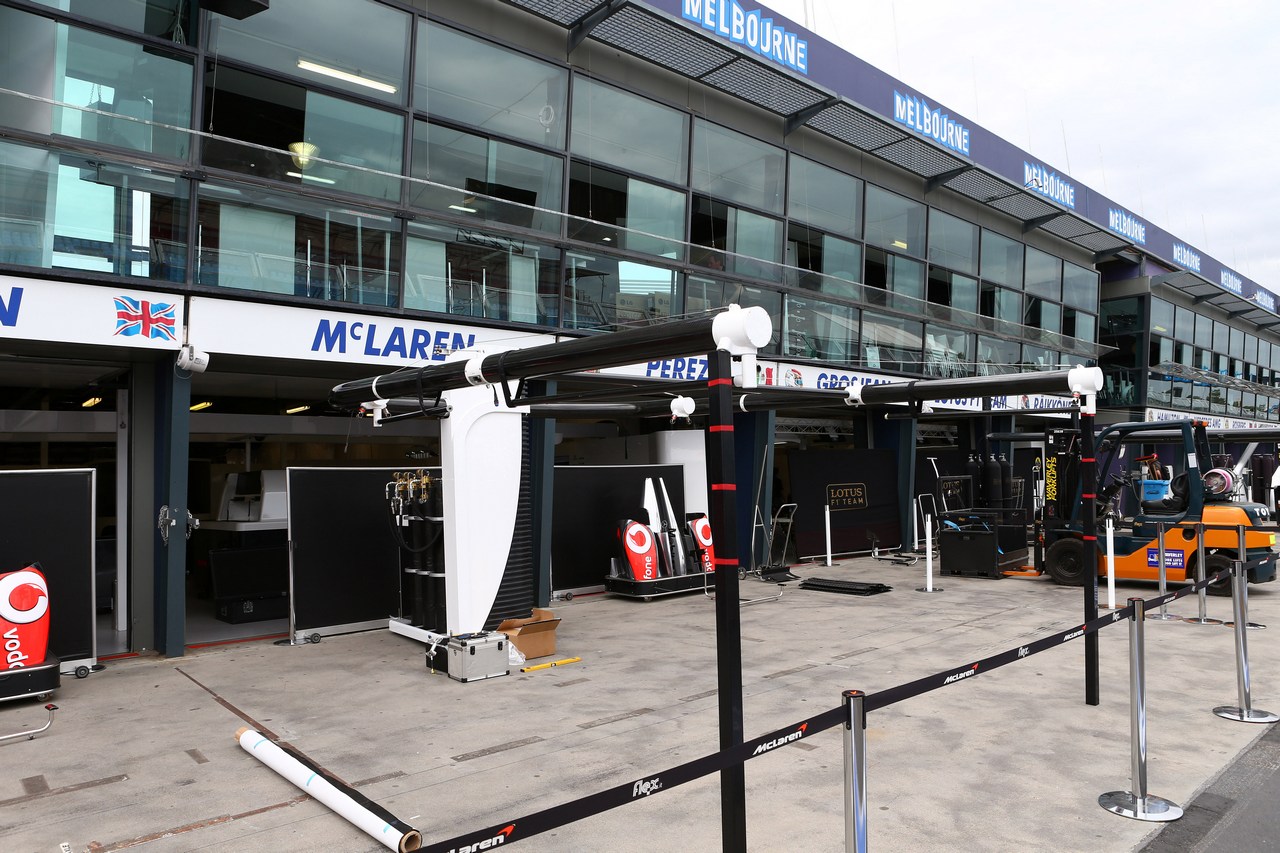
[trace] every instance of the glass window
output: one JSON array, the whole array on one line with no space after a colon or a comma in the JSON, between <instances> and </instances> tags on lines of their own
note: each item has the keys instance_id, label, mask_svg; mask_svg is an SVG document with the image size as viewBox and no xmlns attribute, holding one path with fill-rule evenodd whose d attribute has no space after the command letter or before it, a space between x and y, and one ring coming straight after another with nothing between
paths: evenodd
<instances>
[{"instance_id":1,"label":"glass window","mask_svg":"<svg viewBox=\"0 0 1280 853\"><path fill-rule=\"evenodd\" d=\"M1230 328L1226 323L1215 321L1213 324L1213 341L1212 346L1216 353L1227 354L1230 348Z\"/></svg>"},{"instance_id":2,"label":"glass window","mask_svg":"<svg viewBox=\"0 0 1280 853\"><path fill-rule=\"evenodd\" d=\"M858 310L850 306L837 304L800 294L788 294L785 301L786 307L783 350L784 355L852 364L857 357L858 347Z\"/></svg>"},{"instance_id":3,"label":"glass window","mask_svg":"<svg viewBox=\"0 0 1280 853\"><path fill-rule=\"evenodd\" d=\"M953 309L974 314L978 313L978 283L976 279L936 267L930 267L927 295L928 302L935 305L948 306Z\"/></svg>"},{"instance_id":4,"label":"glass window","mask_svg":"<svg viewBox=\"0 0 1280 853\"><path fill-rule=\"evenodd\" d=\"M688 158L689 118L686 114L630 93L578 76L574 81L572 130L570 148L576 157L604 164L664 181L683 185L687 182Z\"/></svg>"},{"instance_id":5,"label":"glass window","mask_svg":"<svg viewBox=\"0 0 1280 853\"><path fill-rule=\"evenodd\" d=\"M924 359L924 373L928 376L938 378L957 378L971 374L973 343L973 336L959 330L931 324L925 326Z\"/></svg>"},{"instance_id":6,"label":"glass window","mask_svg":"<svg viewBox=\"0 0 1280 853\"><path fill-rule=\"evenodd\" d=\"M919 372L922 361L924 323L863 311L862 336L863 364L868 369L911 373Z\"/></svg>"},{"instance_id":7,"label":"glass window","mask_svg":"<svg viewBox=\"0 0 1280 853\"><path fill-rule=\"evenodd\" d=\"M232 58L311 82L395 104L404 104L410 15L373 0L272 0L270 6L242 20L215 14L211 17L210 51L221 57Z\"/></svg>"},{"instance_id":8,"label":"glass window","mask_svg":"<svg viewBox=\"0 0 1280 853\"><path fill-rule=\"evenodd\" d=\"M406 258L403 301L404 308L507 321L556 325L559 317L559 249L523 240L425 223L410 223Z\"/></svg>"},{"instance_id":9,"label":"glass window","mask_svg":"<svg viewBox=\"0 0 1280 853\"><path fill-rule=\"evenodd\" d=\"M1012 287L1021 288L1023 281L1023 244L984 229L981 238L981 277L986 280Z\"/></svg>"},{"instance_id":10,"label":"glass window","mask_svg":"<svg viewBox=\"0 0 1280 853\"><path fill-rule=\"evenodd\" d=\"M1029 294L1056 301L1061 301L1063 260L1029 246L1026 248L1025 265L1025 279L1024 290Z\"/></svg>"},{"instance_id":11,"label":"glass window","mask_svg":"<svg viewBox=\"0 0 1280 853\"><path fill-rule=\"evenodd\" d=\"M185 159L189 149L189 134L156 126L190 127L193 69L190 59L166 55L162 50L57 23L16 9L0 7L0 32L4 37L4 61L0 63L0 87L73 105L69 107L53 107L33 101L0 94L0 123L40 134L58 134L175 159Z\"/></svg>"},{"instance_id":12,"label":"glass window","mask_svg":"<svg viewBox=\"0 0 1280 853\"><path fill-rule=\"evenodd\" d=\"M1066 336L1089 342L1096 342L1097 326L1097 321L1094 315L1067 308L1064 312L1062 333Z\"/></svg>"},{"instance_id":13,"label":"glass window","mask_svg":"<svg viewBox=\"0 0 1280 853\"><path fill-rule=\"evenodd\" d=\"M863 183L858 179L821 164L791 154L788 184L788 213L790 218L826 232L856 238L861 233L860 212Z\"/></svg>"},{"instance_id":14,"label":"glass window","mask_svg":"<svg viewBox=\"0 0 1280 853\"><path fill-rule=\"evenodd\" d=\"M47 269L73 269L178 283L186 281L188 182L156 171L47 149L0 142L0 263Z\"/></svg>"},{"instance_id":15,"label":"glass window","mask_svg":"<svg viewBox=\"0 0 1280 853\"><path fill-rule=\"evenodd\" d=\"M758 306L764 308L772 318L782 316L782 296L780 292L712 276L690 275L687 279L687 295L686 312L690 314L700 313L733 304L749 307ZM771 342L767 347L761 348L761 352L777 353L780 340L782 323L774 322Z\"/></svg>"},{"instance_id":16,"label":"glass window","mask_svg":"<svg viewBox=\"0 0 1280 853\"><path fill-rule=\"evenodd\" d=\"M425 20L419 28L414 103L416 110L526 142L562 149L565 145L565 123L568 83L567 70Z\"/></svg>"},{"instance_id":17,"label":"glass window","mask_svg":"<svg viewBox=\"0 0 1280 853\"><path fill-rule=\"evenodd\" d=\"M1022 348L1022 363L1024 370L1050 370L1057 369L1059 365L1059 353L1053 350L1028 344L1024 344Z\"/></svg>"},{"instance_id":18,"label":"glass window","mask_svg":"<svg viewBox=\"0 0 1280 853\"><path fill-rule=\"evenodd\" d=\"M368 169L399 174L402 167L403 119L400 115L305 89L301 86L266 79L237 69L224 67L206 77L211 87L206 91L204 126L220 136L251 143L247 145L209 139L204 146L204 161L207 165L292 183L305 183L321 188L341 190L390 201L399 201L400 180L372 172Z\"/></svg>"},{"instance_id":19,"label":"glass window","mask_svg":"<svg viewBox=\"0 0 1280 853\"><path fill-rule=\"evenodd\" d=\"M821 274L817 277L808 277L793 270L789 271L787 283L793 286L802 285L807 278L817 278L820 283L815 289L851 297L856 296L857 288L851 285L859 280L862 263L862 246L793 222L788 231L787 260L788 266ZM841 282L849 282L851 286L844 286Z\"/></svg>"},{"instance_id":20,"label":"glass window","mask_svg":"<svg viewBox=\"0 0 1280 853\"><path fill-rule=\"evenodd\" d=\"M1097 311L1099 295L1099 276L1097 272L1069 262L1063 262L1063 294L1062 301L1069 306L1091 312Z\"/></svg>"},{"instance_id":21,"label":"glass window","mask_svg":"<svg viewBox=\"0 0 1280 853\"><path fill-rule=\"evenodd\" d=\"M1056 303L1050 302L1034 297L1027 297L1026 302L1026 309L1023 321L1023 325L1049 332L1061 332L1062 314L1062 307Z\"/></svg>"},{"instance_id":22,"label":"glass window","mask_svg":"<svg viewBox=\"0 0 1280 853\"><path fill-rule=\"evenodd\" d=\"M1176 305L1175 314L1174 338L1180 341L1194 342L1196 316L1191 309Z\"/></svg>"},{"instance_id":23,"label":"glass window","mask_svg":"<svg viewBox=\"0 0 1280 853\"><path fill-rule=\"evenodd\" d=\"M681 257L686 217L686 197L684 193L581 162L574 162L570 167L569 213L582 219L569 220L568 236L585 241L610 243L620 248L673 258Z\"/></svg>"},{"instance_id":24,"label":"glass window","mask_svg":"<svg viewBox=\"0 0 1280 853\"><path fill-rule=\"evenodd\" d=\"M983 281L980 297L980 313L984 316L1019 324L1023 321L1021 294L1012 289L996 287Z\"/></svg>"},{"instance_id":25,"label":"glass window","mask_svg":"<svg viewBox=\"0 0 1280 853\"><path fill-rule=\"evenodd\" d=\"M866 242L919 257L924 255L925 243L925 206L869 184L866 189L865 226Z\"/></svg>"},{"instance_id":26,"label":"glass window","mask_svg":"<svg viewBox=\"0 0 1280 853\"><path fill-rule=\"evenodd\" d=\"M1258 360L1258 339L1255 335L1245 334L1244 339L1243 359L1252 364L1256 364Z\"/></svg>"},{"instance_id":27,"label":"glass window","mask_svg":"<svg viewBox=\"0 0 1280 853\"><path fill-rule=\"evenodd\" d=\"M1197 347L1207 349L1212 349L1213 345L1213 322L1211 318L1203 315L1197 315L1195 321L1195 331L1193 341Z\"/></svg>"},{"instance_id":28,"label":"glass window","mask_svg":"<svg viewBox=\"0 0 1280 853\"><path fill-rule=\"evenodd\" d=\"M929 209L929 245L928 258L931 264L936 264L970 275L976 275L978 270L979 232L978 226L937 210Z\"/></svg>"},{"instance_id":29,"label":"glass window","mask_svg":"<svg viewBox=\"0 0 1280 853\"><path fill-rule=\"evenodd\" d=\"M700 196L694 196L690 230L690 242L706 248L692 259L694 263L714 269L722 269L743 275L780 281L782 269L782 225L780 221Z\"/></svg>"},{"instance_id":30,"label":"glass window","mask_svg":"<svg viewBox=\"0 0 1280 853\"><path fill-rule=\"evenodd\" d=\"M1229 346L1228 353L1235 358L1243 358L1245 351L1245 334L1243 330L1237 328L1229 327Z\"/></svg>"},{"instance_id":31,"label":"glass window","mask_svg":"<svg viewBox=\"0 0 1280 853\"><path fill-rule=\"evenodd\" d=\"M979 336L977 346L977 375L990 375L1019 372L1020 346L1017 342L1002 340L985 336Z\"/></svg>"},{"instance_id":32,"label":"glass window","mask_svg":"<svg viewBox=\"0 0 1280 853\"><path fill-rule=\"evenodd\" d=\"M891 299L890 303L902 310L917 311L923 307L920 303L924 298L925 265L920 262L868 247L866 251L866 264L863 281L868 287L881 289L903 299ZM875 292L869 292L867 296L874 297Z\"/></svg>"},{"instance_id":33,"label":"glass window","mask_svg":"<svg viewBox=\"0 0 1280 853\"><path fill-rule=\"evenodd\" d=\"M649 323L668 318L679 311L680 302L679 277L673 270L600 256L591 256L570 252L567 256L563 307L565 328L602 329Z\"/></svg>"},{"instance_id":34,"label":"glass window","mask_svg":"<svg viewBox=\"0 0 1280 853\"><path fill-rule=\"evenodd\" d=\"M199 248L195 263L197 284L381 307L396 307L399 303L399 272L396 267L399 249L399 224L393 217L354 209L347 205L326 205L295 194L278 194L210 181L203 184L198 206Z\"/></svg>"},{"instance_id":35,"label":"glass window","mask_svg":"<svg viewBox=\"0 0 1280 853\"><path fill-rule=\"evenodd\" d=\"M785 173L785 156L783 150L700 119L695 122L692 179L692 188L726 200L777 214L782 214Z\"/></svg>"},{"instance_id":36,"label":"glass window","mask_svg":"<svg viewBox=\"0 0 1280 853\"><path fill-rule=\"evenodd\" d=\"M430 182L412 184L410 205L453 215L547 231L559 231L559 216L553 212L561 208L563 161L559 157L439 125L418 121L414 127L412 175Z\"/></svg>"},{"instance_id":37,"label":"glass window","mask_svg":"<svg viewBox=\"0 0 1280 853\"><path fill-rule=\"evenodd\" d=\"M1152 333L1169 336L1173 334L1174 324L1174 308L1172 304L1164 300L1152 297L1149 302L1150 318L1150 326Z\"/></svg>"},{"instance_id":38,"label":"glass window","mask_svg":"<svg viewBox=\"0 0 1280 853\"><path fill-rule=\"evenodd\" d=\"M187 44L193 29L197 4L179 0L34 0L44 5L79 16L107 22L115 26L170 40L180 44Z\"/></svg>"}]
</instances>

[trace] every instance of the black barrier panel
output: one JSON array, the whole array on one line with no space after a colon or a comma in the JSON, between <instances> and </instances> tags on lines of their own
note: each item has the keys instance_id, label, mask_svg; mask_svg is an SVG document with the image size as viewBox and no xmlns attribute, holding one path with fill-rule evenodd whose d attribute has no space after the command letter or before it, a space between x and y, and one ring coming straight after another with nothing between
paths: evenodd
<instances>
[{"instance_id":1,"label":"black barrier panel","mask_svg":"<svg viewBox=\"0 0 1280 853\"><path fill-rule=\"evenodd\" d=\"M728 750L711 754L664 771L628 781L612 788L529 815L497 823L489 827L444 841L426 844L419 848L422 853L446 853L450 851L491 849L501 844L512 843L668 790L776 750L841 724L848 717L844 707L837 707L811 718L747 741Z\"/></svg>"},{"instance_id":2,"label":"black barrier panel","mask_svg":"<svg viewBox=\"0 0 1280 853\"><path fill-rule=\"evenodd\" d=\"M788 454L791 499L799 505L794 516L793 531L798 555L810 556L826 553L824 508L830 494L835 498L850 494L860 495L857 501L846 502L848 508L833 506L830 514L832 549L834 553L868 551L872 548L868 533L876 534L881 548L893 548L903 542L899 524L897 456L892 450L842 449L838 451L805 450Z\"/></svg>"},{"instance_id":3,"label":"black barrier panel","mask_svg":"<svg viewBox=\"0 0 1280 853\"><path fill-rule=\"evenodd\" d=\"M90 469L0 472L0 574L18 570L38 561L48 582L50 623L49 651L65 662L95 657L94 546L94 471Z\"/></svg>"},{"instance_id":4,"label":"black barrier panel","mask_svg":"<svg viewBox=\"0 0 1280 853\"><path fill-rule=\"evenodd\" d=\"M381 620L400 614L400 551L393 537L385 488L395 472L408 469L402 468L288 468L289 535L292 548L291 563L293 626L295 632ZM435 476L439 469L426 469Z\"/></svg>"},{"instance_id":5,"label":"black barrier panel","mask_svg":"<svg viewBox=\"0 0 1280 853\"><path fill-rule=\"evenodd\" d=\"M642 512L645 478L660 477L664 480L677 522L684 522L684 502L683 465L628 465L624 466L556 466L554 474L552 537L552 588L557 591L602 585L610 570L610 558L621 556L617 532L620 519L646 520Z\"/></svg>"}]
</instances>

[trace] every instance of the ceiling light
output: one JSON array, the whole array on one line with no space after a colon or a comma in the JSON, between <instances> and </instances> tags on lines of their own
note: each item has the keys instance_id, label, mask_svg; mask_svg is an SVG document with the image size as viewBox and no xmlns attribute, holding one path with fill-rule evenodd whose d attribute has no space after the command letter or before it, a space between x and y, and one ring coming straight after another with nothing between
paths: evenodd
<instances>
[{"instance_id":1,"label":"ceiling light","mask_svg":"<svg viewBox=\"0 0 1280 853\"><path fill-rule=\"evenodd\" d=\"M397 87L383 82L321 64L300 57L297 62L298 68L359 85L389 94L394 94L398 91Z\"/></svg>"},{"instance_id":2,"label":"ceiling light","mask_svg":"<svg viewBox=\"0 0 1280 853\"><path fill-rule=\"evenodd\" d=\"M329 185L333 185L337 182L331 179L291 171L286 173L287 176L302 179L300 180L309 181Z\"/></svg>"},{"instance_id":3,"label":"ceiling light","mask_svg":"<svg viewBox=\"0 0 1280 853\"><path fill-rule=\"evenodd\" d=\"M478 212L475 208L473 208L458 204L448 205L449 209L470 214L474 214Z\"/></svg>"},{"instance_id":4,"label":"ceiling light","mask_svg":"<svg viewBox=\"0 0 1280 853\"><path fill-rule=\"evenodd\" d=\"M190 406L190 411L194 412L203 410L212 407L213 405L212 401L201 401Z\"/></svg>"},{"instance_id":5,"label":"ceiling light","mask_svg":"<svg viewBox=\"0 0 1280 853\"><path fill-rule=\"evenodd\" d=\"M304 170L309 167L313 159L319 151L319 147L307 141L299 141L288 144L288 149L291 153L291 159L300 170Z\"/></svg>"},{"instance_id":6,"label":"ceiling light","mask_svg":"<svg viewBox=\"0 0 1280 853\"><path fill-rule=\"evenodd\" d=\"M95 406L102 402L104 398L97 396L93 396L84 400L81 405L85 408L90 408Z\"/></svg>"},{"instance_id":7,"label":"ceiling light","mask_svg":"<svg viewBox=\"0 0 1280 853\"><path fill-rule=\"evenodd\" d=\"M899 240L892 241L892 246L903 249L909 248L906 242Z\"/></svg>"},{"instance_id":8,"label":"ceiling light","mask_svg":"<svg viewBox=\"0 0 1280 853\"><path fill-rule=\"evenodd\" d=\"M286 410L286 414L295 414L307 411L310 409L310 405L299 405Z\"/></svg>"}]
</instances>

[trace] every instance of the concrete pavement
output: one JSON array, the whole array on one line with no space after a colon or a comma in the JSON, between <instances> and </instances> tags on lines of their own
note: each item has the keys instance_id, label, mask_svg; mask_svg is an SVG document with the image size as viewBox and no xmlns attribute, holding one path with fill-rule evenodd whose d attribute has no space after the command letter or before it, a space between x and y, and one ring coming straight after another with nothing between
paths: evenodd
<instances>
[{"instance_id":1,"label":"concrete pavement","mask_svg":"<svg viewBox=\"0 0 1280 853\"><path fill-rule=\"evenodd\" d=\"M244 753L232 737L245 724L284 740L436 841L530 813L713 753L717 740L715 604L697 593L643 602L599 594L559 603L558 657L579 656L580 663L466 684L426 671L421 645L383 630L328 638L319 644L291 646L262 641L203 649L180 659L135 658L116 661L84 681L67 678L53 699L61 708L52 729L35 739L0 744L0 837L5 851L192 851L378 850L385 849ZM1083 702L1083 645L1080 640L873 713L868 718L870 847L895 851L1130 851L1158 838L1159 827L1114 816L1096 805L1100 793L1130 789L1127 629L1123 623L1100 632L1102 705ZM796 574L891 584L892 592L865 598L787 587L781 599L741 608L745 734L750 738L837 707L843 689L881 690L1025 644L1080 622L1082 592L1042 579L938 577L943 593L922 595L924 565L905 567L861 558L795 568ZM1149 792L1188 806L1271 728L1219 719L1210 709L1237 701L1232 632L1224 628L1154 621L1147 625ZM837 727L755 759L746 764L748 837L751 851L843 851L842 736ZM712 850L720 848L719 780L712 776L516 843L523 852ZM1280 710L1280 584L1250 588L1250 618L1274 627L1249 633L1254 706ZM0 734L42 723L41 702L0 705ZM1156 595L1152 585L1122 584L1118 598ZM1230 618L1230 599L1209 598L1210 616ZM771 587L748 579L742 596L764 595ZM1194 597L1170 608L1194 616Z\"/></svg>"}]
</instances>

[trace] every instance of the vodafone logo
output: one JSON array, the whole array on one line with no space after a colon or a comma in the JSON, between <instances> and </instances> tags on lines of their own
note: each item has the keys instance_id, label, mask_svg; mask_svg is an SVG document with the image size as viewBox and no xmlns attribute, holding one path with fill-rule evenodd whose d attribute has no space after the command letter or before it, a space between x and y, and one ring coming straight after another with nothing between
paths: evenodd
<instances>
[{"instance_id":1,"label":"vodafone logo","mask_svg":"<svg viewBox=\"0 0 1280 853\"><path fill-rule=\"evenodd\" d=\"M692 526L694 534L699 544L707 548L713 544L711 526L708 519L704 516L695 520Z\"/></svg>"},{"instance_id":2,"label":"vodafone logo","mask_svg":"<svg viewBox=\"0 0 1280 853\"><path fill-rule=\"evenodd\" d=\"M47 584L44 578L35 571L23 570L5 575L0 581L0 618L15 624L28 624L38 620L46 614L49 605Z\"/></svg>"},{"instance_id":3,"label":"vodafone logo","mask_svg":"<svg viewBox=\"0 0 1280 853\"><path fill-rule=\"evenodd\" d=\"M653 536L646 526L637 523L629 526L625 534L624 539L627 549L638 555L646 555L653 546Z\"/></svg>"}]
</instances>

